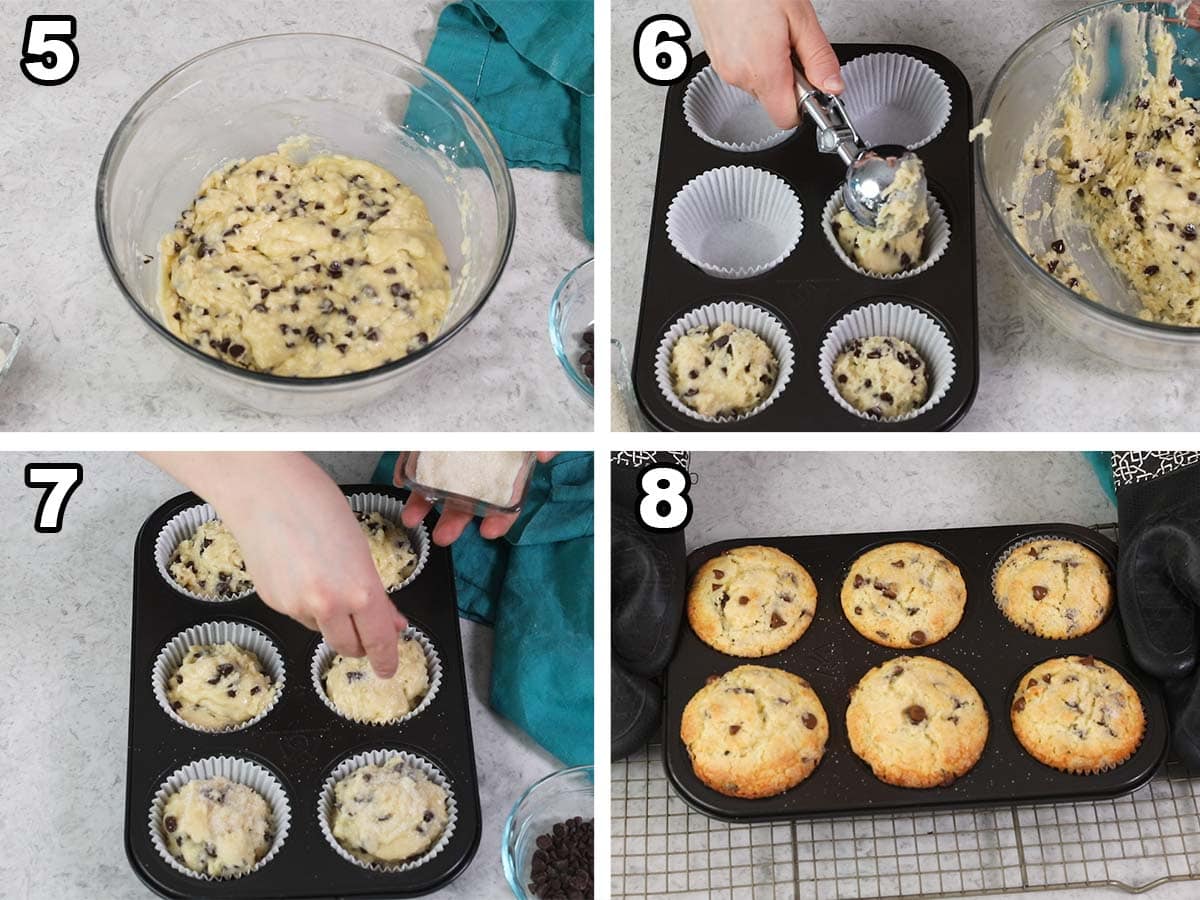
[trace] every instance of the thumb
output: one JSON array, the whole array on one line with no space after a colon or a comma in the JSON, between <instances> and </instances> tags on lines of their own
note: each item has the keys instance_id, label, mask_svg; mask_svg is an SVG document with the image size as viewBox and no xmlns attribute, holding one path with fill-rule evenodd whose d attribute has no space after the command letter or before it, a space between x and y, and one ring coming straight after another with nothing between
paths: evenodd
<instances>
[{"instance_id":1,"label":"thumb","mask_svg":"<svg viewBox=\"0 0 1200 900\"><path fill-rule=\"evenodd\" d=\"M816 18L815 13L811 13L811 18L806 16L793 38L796 53L800 60L806 77L817 89L829 94L840 94L845 86L840 73L840 64L835 52Z\"/></svg>"}]
</instances>

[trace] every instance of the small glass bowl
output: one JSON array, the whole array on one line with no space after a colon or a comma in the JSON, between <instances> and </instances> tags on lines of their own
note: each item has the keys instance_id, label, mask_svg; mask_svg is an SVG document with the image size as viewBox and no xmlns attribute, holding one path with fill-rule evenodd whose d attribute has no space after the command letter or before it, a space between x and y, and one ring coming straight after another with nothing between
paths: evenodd
<instances>
[{"instance_id":1,"label":"small glass bowl","mask_svg":"<svg viewBox=\"0 0 1200 900\"><path fill-rule=\"evenodd\" d=\"M505 823L501 851L505 875L514 896L520 900L527 900L532 897L527 888L531 875L531 865L537 837L551 830L553 825L577 816L586 819L594 819L594 766L585 765L563 769L546 776L529 787L517 802Z\"/></svg>"},{"instance_id":2,"label":"small glass bowl","mask_svg":"<svg viewBox=\"0 0 1200 900\"><path fill-rule=\"evenodd\" d=\"M6 322L0 321L0 381L11 367L20 343L20 331L16 326Z\"/></svg>"},{"instance_id":3,"label":"small glass bowl","mask_svg":"<svg viewBox=\"0 0 1200 900\"><path fill-rule=\"evenodd\" d=\"M482 517L490 515L514 515L520 512L537 461L535 452L525 452L520 468L508 493L508 500L503 503L497 503L453 491L445 487L426 483L418 479L419 461L423 451L403 451L399 453L393 473L393 482L396 486L408 489L434 502L442 502L445 508L463 512L472 517Z\"/></svg>"},{"instance_id":4,"label":"small glass bowl","mask_svg":"<svg viewBox=\"0 0 1200 900\"><path fill-rule=\"evenodd\" d=\"M588 259L567 273L556 289L551 302L549 314L549 333L554 352L574 387L591 404L594 398L594 385L584 372L579 360L585 349L592 349L594 374L595 345L586 345L582 336L590 328L594 328L594 294L593 259Z\"/></svg>"}]
</instances>

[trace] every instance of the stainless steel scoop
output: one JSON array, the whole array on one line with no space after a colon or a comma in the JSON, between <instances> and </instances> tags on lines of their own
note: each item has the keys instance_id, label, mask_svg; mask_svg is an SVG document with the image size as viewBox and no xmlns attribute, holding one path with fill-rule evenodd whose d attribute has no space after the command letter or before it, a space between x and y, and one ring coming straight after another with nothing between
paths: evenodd
<instances>
[{"instance_id":1,"label":"stainless steel scoop","mask_svg":"<svg viewBox=\"0 0 1200 900\"><path fill-rule=\"evenodd\" d=\"M883 194L894 182L899 167L907 160L916 158L915 154L898 145L884 145L868 148L855 129L840 99L817 90L807 79L797 62L793 60L798 106L813 119L817 129L817 144L820 152L838 154L849 168L842 189L844 204L856 220L865 227L876 228L879 212L884 202ZM923 199L927 193L927 183L924 176L913 190Z\"/></svg>"}]
</instances>

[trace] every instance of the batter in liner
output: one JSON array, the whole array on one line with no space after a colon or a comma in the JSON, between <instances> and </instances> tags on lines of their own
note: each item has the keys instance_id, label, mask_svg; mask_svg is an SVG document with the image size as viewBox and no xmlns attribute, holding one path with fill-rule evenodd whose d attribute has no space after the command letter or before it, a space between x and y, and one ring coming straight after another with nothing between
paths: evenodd
<instances>
[{"instance_id":1,"label":"batter in liner","mask_svg":"<svg viewBox=\"0 0 1200 900\"><path fill-rule=\"evenodd\" d=\"M727 418L752 410L769 397L778 376L778 362L770 347L760 336L749 330L725 322L711 329L702 325L691 329L678 340L671 351L669 366L673 389L683 403L706 417Z\"/></svg>"},{"instance_id":2,"label":"batter in liner","mask_svg":"<svg viewBox=\"0 0 1200 900\"><path fill-rule=\"evenodd\" d=\"M865 270L878 275L898 274L920 265L923 260L926 229L930 219L927 194L919 189L924 176L923 166L919 159L913 157L902 163L897 170L893 183L883 193L884 201L878 213L874 230L861 225L845 207L833 218L832 229L843 250Z\"/></svg>"},{"instance_id":3,"label":"batter in liner","mask_svg":"<svg viewBox=\"0 0 1200 900\"><path fill-rule=\"evenodd\" d=\"M380 679L374 673L367 658L355 658L336 655L323 677L326 693L330 700L340 712L353 720L381 724L396 720L412 711L421 701L429 690L428 662L422 645L407 632L398 639L399 664L396 673L391 679Z\"/></svg>"},{"instance_id":4,"label":"batter in liner","mask_svg":"<svg viewBox=\"0 0 1200 900\"><path fill-rule=\"evenodd\" d=\"M191 781L166 800L162 824L164 840L171 854L190 870L217 878L229 878L245 874L267 854L274 839L271 809L264 798L252 788L220 777Z\"/></svg>"},{"instance_id":5,"label":"batter in liner","mask_svg":"<svg viewBox=\"0 0 1200 900\"><path fill-rule=\"evenodd\" d=\"M169 573L181 587L197 595L214 599L222 599L240 594L253 589L240 549L233 535L220 519L214 519L202 524L191 538L182 540L172 555L169 565Z\"/></svg>"},{"instance_id":6,"label":"batter in liner","mask_svg":"<svg viewBox=\"0 0 1200 900\"><path fill-rule=\"evenodd\" d=\"M835 360L833 372L834 382L841 397L856 409L878 419L889 419L904 415L923 406L929 396L928 367L914 346L898 338L873 336L852 341Z\"/></svg>"},{"instance_id":7,"label":"batter in liner","mask_svg":"<svg viewBox=\"0 0 1200 900\"><path fill-rule=\"evenodd\" d=\"M273 153L231 164L205 179L195 200L160 244L161 274L160 301L165 323L175 335L205 353L249 370L298 377L330 376L371 369L406 356L428 344L440 332L450 301L450 275L445 253L422 199L383 168L366 161L335 155L317 156L302 164L290 155L301 142L288 142Z\"/></svg>"},{"instance_id":8,"label":"batter in liner","mask_svg":"<svg viewBox=\"0 0 1200 900\"><path fill-rule=\"evenodd\" d=\"M417 564L417 556L407 532L400 526L386 519L379 512L365 513L360 511L355 514L368 541L373 559L385 589L392 590L400 586L414 570Z\"/></svg>"},{"instance_id":9,"label":"batter in liner","mask_svg":"<svg viewBox=\"0 0 1200 900\"><path fill-rule=\"evenodd\" d=\"M182 663L168 678L166 696L172 708L185 721L207 730L221 730L239 725L256 717L273 702L276 689L273 679L262 670L261 662L255 654L228 642L215 645L194 645L189 647Z\"/></svg>"},{"instance_id":10,"label":"batter in liner","mask_svg":"<svg viewBox=\"0 0 1200 900\"><path fill-rule=\"evenodd\" d=\"M394 864L416 857L430 849L442 835L449 821L447 792L419 769L399 757L393 757L385 764L360 767L334 785L334 808L330 825L333 836L352 855L369 864Z\"/></svg>"}]
</instances>

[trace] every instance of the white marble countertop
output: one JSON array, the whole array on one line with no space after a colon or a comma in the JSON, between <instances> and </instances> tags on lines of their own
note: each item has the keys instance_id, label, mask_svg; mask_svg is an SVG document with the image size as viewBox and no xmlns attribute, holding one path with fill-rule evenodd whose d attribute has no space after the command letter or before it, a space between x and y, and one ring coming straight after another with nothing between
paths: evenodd
<instances>
[{"instance_id":1,"label":"white marble countertop","mask_svg":"<svg viewBox=\"0 0 1200 900\"><path fill-rule=\"evenodd\" d=\"M981 341L980 384L975 405L958 427L966 431L1145 431L1186 429L1200 424L1189 386L1169 373L1137 371L1094 355L1061 335L1023 300L1022 292L995 239L977 191L977 246ZM633 70L631 52L636 27L653 12L672 12L691 24L693 51L703 49L688 0L661 0L651 9L636 0L613 0L613 98L614 172L612 197L613 269L612 278L613 334L632 355L638 315L666 89L648 85ZM1084 5L1083 0L1008 0L1000 5L944 0L814 0L824 26L833 41L909 43L943 52L964 71L973 89L976 114L988 85L1008 55L1044 24Z\"/></svg>"},{"instance_id":2,"label":"white marble countertop","mask_svg":"<svg viewBox=\"0 0 1200 900\"><path fill-rule=\"evenodd\" d=\"M0 633L0 741L14 771L5 787L0 818L0 895L7 897L127 898L151 896L127 863L123 840L127 738L132 546L141 523L160 503L184 489L150 464L127 454L59 454L51 456L0 456L0 509L7 511L6 540L0 543L5 628ZM481 844L471 866L439 895L468 898L509 896L500 858L501 830L512 805L528 785L561 766L532 740L488 709L492 629L461 620L483 819ZM85 479L70 501L63 531L57 535L35 535L31 526L40 493L23 487L22 468L27 461L81 461ZM314 454L334 478L346 484L370 480L376 454Z\"/></svg>"},{"instance_id":3,"label":"white marble countertop","mask_svg":"<svg viewBox=\"0 0 1200 900\"><path fill-rule=\"evenodd\" d=\"M200 52L255 35L301 31L330 32L368 39L423 61L433 38L437 16L448 0L411 0L402 4L348 0L222 0L172 4L169 15L148 0L82 0L71 8L78 20L79 71L64 87L38 87L24 79L15 62L0 73L0 195L0 318L23 329L23 346L0 390L0 429L36 431L153 430L508 431L593 430L592 408L576 395L551 348L547 322L551 294L566 272L593 254L582 233L579 176L525 169L512 170L518 210L515 244L501 282L474 322L428 363L402 381L394 399L320 418L293 418L254 411L225 396L213 396L189 376L191 360L182 360L140 321L111 278L99 248L94 211L96 180L104 150L118 123L138 97L163 75ZM16 14L9 15L14 43L21 31Z\"/></svg>"},{"instance_id":4,"label":"white marble countertop","mask_svg":"<svg viewBox=\"0 0 1200 900\"><path fill-rule=\"evenodd\" d=\"M686 531L688 550L724 539L793 534L939 528L1061 520L1083 525L1104 524L1116 521L1116 511L1103 492L1085 458L1075 453L757 453L693 453L691 470L699 477L691 492L695 511ZM1128 897L1116 888L1004 894L1021 900ZM1181 900L1197 896L1197 881L1160 885L1147 895L1155 900Z\"/></svg>"}]
</instances>

